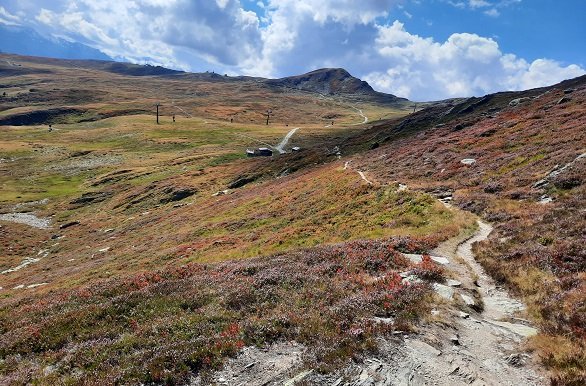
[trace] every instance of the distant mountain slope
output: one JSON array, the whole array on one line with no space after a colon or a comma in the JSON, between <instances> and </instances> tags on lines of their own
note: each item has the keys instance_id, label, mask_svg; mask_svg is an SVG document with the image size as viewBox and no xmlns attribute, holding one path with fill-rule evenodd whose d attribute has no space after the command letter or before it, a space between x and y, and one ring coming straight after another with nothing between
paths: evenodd
<instances>
[{"instance_id":1,"label":"distant mountain slope","mask_svg":"<svg viewBox=\"0 0 586 386\"><path fill-rule=\"evenodd\" d=\"M319 93L326 95L355 96L370 97L376 99L381 102L386 102L407 101L407 99L397 97L391 94L380 93L374 90L368 83L353 76L347 71L341 68L324 68L309 72L305 74L277 79L266 80L266 84L275 87L283 87Z\"/></svg>"},{"instance_id":2,"label":"distant mountain slope","mask_svg":"<svg viewBox=\"0 0 586 386\"><path fill-rule=\"evenodd\" d=\"M40 34L33 29L21 26L11 26L0 24L0 52L59 58L68 59L85 59L112 60L109 56L98 50L83 44L75 42L69 42L62 39L44 36Z\"/></svg>"},{"instance_id":3,"label":"distant mountain slope","mask_svg":"<svg viewBox=\"0 0 586 386\"><path fill-rule=\"evenodd\" d=\"M300 75L287 77L279 79L270 80L266 83L273 85L289 87L309 91L317 92L328 95L343 94L371 94L375 92L370 85L366 82L354 77L344 69L340 68L323 68Z\"/></svg>"}]
</instances>

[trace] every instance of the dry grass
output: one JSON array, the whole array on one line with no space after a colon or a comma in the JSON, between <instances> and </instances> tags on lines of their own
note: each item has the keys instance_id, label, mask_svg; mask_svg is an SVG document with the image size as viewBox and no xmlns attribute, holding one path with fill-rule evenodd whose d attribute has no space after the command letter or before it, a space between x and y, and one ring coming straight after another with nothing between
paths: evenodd
<instances>
[{"instance_id":1,"label":"dry grass","mask_svg":"<svg viewBox=\"0 0 586 386\"><path fill-rule=\"evenodd\" d=\"M408 260L399 252L424 251L434 246L434 240L397 238L383 241L357 241L330 247L320 247L266 258L207 265L195 264L139 274L82 287L74 291L57 291L47 295L8 304L0 309L0 373L7 384L102 384L185 383L192 375L218 368L225 357L234 355L245 345L263 345L278 340L295 340L311 348L304 360L323 370L338 366L366 351L375 349L374 337L398 329L413 329L420 316L428 313L427 305L431 295L429 284L402 284L398 271L410 268ZM436 280L439 273L435 264L429 262L414 267L425 276L426 269L431 269ZM374 316L393 319L391 324L376 322Z\"/></svg>"},{"instance_id":2,"label":"dry grass","mask_svg":"<svg viewBox=\"0 0 586 386\"><path fill-rule=\"evenodd\" d=\"M478 256L485 269L497 280L506 284L528 304L530 315L542 332L535 346L544 365L552 372L552 382L559 385L585 384L586 378L585 368L586 294L586 255L584 251L586 198L586 159L579 160L543 188L535 188L534 184L556 167L565 165L586 151L586 139L584 130L586 94L583 78L552 89L533 90L522 95L539 97L522 106L508 107L508 101L521 95L497 94L483 106L465 114L460 112L471 103L465 102L443 118L438 118L451 106L438 107L413 115L407 123L380 127L376 138L389 137L395 140L364 156L358 166L382 181L397 181L432 192L452 191L456 205L479 214L495 225L495 231L489 242L477 249ZM565 95L563 89L575 88L569 95L570 101L563 104L556 103ZM546 205L537 202L544 193L554 198L554 202ZM477 163L466 167L459 160L473 157ZM413 133L404 137L405 130Z\"/></svg>"}]
</instances>

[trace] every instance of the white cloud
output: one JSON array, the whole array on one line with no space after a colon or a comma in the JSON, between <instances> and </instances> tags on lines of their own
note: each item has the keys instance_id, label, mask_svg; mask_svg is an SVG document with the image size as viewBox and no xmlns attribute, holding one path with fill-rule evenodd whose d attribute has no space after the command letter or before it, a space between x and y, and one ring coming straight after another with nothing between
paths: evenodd
<instances>
[{"instance_id":1,"label":"white cloud","mask_svg":"<svg viewBox=\"0 0 586 386\"><path fill-rule=\"evenodd\" d=\"M91 45L114 57L140 63L148 62L175 68L275 77L297 74L321 67L344 67L353 74L366 80L376 89L417 100L428 100L477 95L504 90L516 90L541 86L584 74L584 69L576 65L566 65L544 58L529 62L512 54L503 53L496 40L468 33L454 33L443 41L410 33L401 22L388 23L388 16L407 12L399 0L322 0L268 0L258 1L262 16L244 9L239 0L194 1L190 0L139 0L129 1L107 0L54 0L42 7L32 7L29 0L5 0L13 4L12 8L0 7L0 20L8 15L24 13L47 32ZM479 10L493 16L519 0L441 0L456 7ZM258 0L246 0L251 4Z\"/></svg>"},{"instance_id":2,"label":"white cloud","mask_svg":"<svg viewBox=\"0 0 586 386\"><path fill-rule=\"evenodd\" d=\"M190 69L189 63L198 66L217 66L221 70L236 67L261 49L261 34L258 17L255 13L243 10L238 0L217 0L213 2L196 2L188 0L142 0L128 1L106 0L97 2L93 0L62 0L38 11L35 16L35 20L53 33L75 37L82 42L100 49L110 56L136 62L147 62L185 69Z\"/></svg>"},{"instance_id":3,"label":"white cloud","mask_svg":"<svg viewBox=\"0 0 586 386\"><path fill-rule=\"evenodd\" d=\"M379 33L376 40L375 48L380 58L379 63L383 68L366 74L364 78L376 88L380 90L419 100L441 99L453 97L476 95L505 90L519 90L553 84L565 79L585 74L584 69L576 65L565 66L552 60L540 59L530 63L511 54L503 54L494 40L473 34L463 33L452 34L443 44L430 39L408 33L400 22L396 21L391 26L379 26Z\"/></svg>"},{"instance_id":4,"label":"white cloud","mask_svg":"<svg viewBox=\"0 0 586 386\"><path fill-rule=\"evenodd\" d=\"M484 0L469 0L469 6L472 8L480 8L489 7L493 5L489 2Z\"/></svg>"},{"instance_id":5,"label":"white cloud","mask_svg":"<svg viewBox=\"0 0 586 386\"><path fill-rule=\"evenodd\" d=\"M0 6L0 24L11 25L19 25L21 21L19 17L8 12L3 6Z\"/></svg>"},{"instance_id":6,"label":"white cloud","mask_svg":"<svg viewBox=\"0 0 586 386\"><path fill-rule=\"evenodd\" d=\"M442 0L454 7L461 9L480 10L486 15L492 17L499 17L501 13L498 9L503 9L522 2L522 0L490 0L492 1L484 0L469 0L466 2L462 0L454 1L456 0Z\"/></svg>"},{"instance_id":7,"label":"white cloud","mask_svg":"<svg viewBox=\"0 0 586 386\"><path fill-rule=\"evenodd\" d=\"M491 9L484 11L484 14L488 16L495 17L496 17L500 16L500 12L495 8L491 8Z\"/></svg>"},{"instance_id":8,"label":"white cloud","mask_svg":"<svg viewBox=\"0 0 586 386\"><path fill-rule=\"evenodd\" d=\"M521 75L517 84L517 89L527 89L540 87L545 85L549 85L557 83L563 80L572 78L583 75L586 73L584 69L574 64L565 67L558 62L553 60L543 59L537 59L529 65Z\"/></svg>"}]
</instances>

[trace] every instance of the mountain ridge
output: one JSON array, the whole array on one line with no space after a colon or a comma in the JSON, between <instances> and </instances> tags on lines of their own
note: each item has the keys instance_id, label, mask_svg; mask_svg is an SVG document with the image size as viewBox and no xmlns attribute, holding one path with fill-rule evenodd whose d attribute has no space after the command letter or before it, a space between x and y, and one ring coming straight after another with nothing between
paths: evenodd
<instances>
[{"instance_id":1,"label":"mountain ridge","mask_svg":"<svg viewBox=\"0 0 586 386\"><path fill-rule=\"evenodd\" d=\"M20 26L8 25L0 23L0 52L14 53L20 55L34 55L51 58L76 59L112 60L112 58L99 50L78 42L70 42L60 38L46 37L31 28Z\"/></svg>"}]
</instances>

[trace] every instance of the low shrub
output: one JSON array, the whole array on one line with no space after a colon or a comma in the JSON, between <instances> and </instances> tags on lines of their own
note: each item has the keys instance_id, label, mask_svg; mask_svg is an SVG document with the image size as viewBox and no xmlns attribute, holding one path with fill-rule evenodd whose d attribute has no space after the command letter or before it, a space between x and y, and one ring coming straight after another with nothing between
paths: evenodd
<instances>
[{"instance_id":1,"label":"low shrub","mask_svg":"<svg viewBox=\"0 0 586 386\"><path fill-rule=\"evenodd\" d=\"M157 383L174 384L186 382L194 373L211 371L221 366L224 358L235 355L246 345L263 345L279 340L294 340L309 347L308 359L319 369L328 370L367 350L374 349L375 336L389 331L393 327L375 323L375 316L392 317L401 329L410 328L427 308L426 304L431 298L429 284L403 284L398 272L409 267L409 263L398 250L419 251L434 245L430 239L397 238L377 241L357 241L325 247L319 247L270 257L205 265L196 263L155 272L146 272L119 279L112 279L70 292L53 293L44 298L23 300L0 309L0 373L6 382L20 384L31 383L134 384ZM423 277L439 277L440 271L426 258L418 269Z\"/></svg>"}]
</instances>

